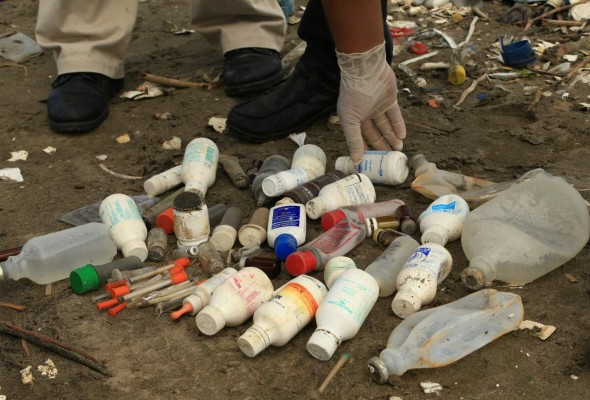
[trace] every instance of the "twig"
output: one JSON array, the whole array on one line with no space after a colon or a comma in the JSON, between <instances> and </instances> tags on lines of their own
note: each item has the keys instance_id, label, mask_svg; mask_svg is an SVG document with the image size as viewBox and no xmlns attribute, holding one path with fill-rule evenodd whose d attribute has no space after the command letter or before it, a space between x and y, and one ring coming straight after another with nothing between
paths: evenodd
<instances>
[{"instance_id":1,"label":"twig","mask_svg":"<svg viewBox=\"0 0 590 400\"><path fill-rule=\"evenodd\" d=\"M0 308L13 309L13 310L22 311L26 310L26 306L17 304L0 302Z\"/></svg>"},{"instance_id":2,"label":"twig","mask_svg":"<svg viewBox=\"0 0 590 400\"><path fill-rule=\"evenodd\" d=\"M346 353L344 353L338 361L330 371L322 383L318 390L320 394L324 392L324 391L328 385L333 379L336 374L351 358L350 354Z\"/></svg>"},{"instance_id":3,"label":"twig","mask_svg":"<svg viewBox=\"0 0 590 400\"><path fill-rule=\"evenodd\" d=\"M116 177L122 178L125 179L140 180L144 178L141 176L132 176L118 173L111 170L101 163L100 165L99 163L100 168L104 170L106 172Z\"/></svg>"},{"instance_id":4,"label":"twig","mask_svg":"<svg viewBox=\"0 0 590 400\"><path fill-rule=\"evenodd\" d=\"M534 23L556 13L566 10L570 10L569 9L579 5L584 4L590 1L590 0L582 0L582 1L572 4L557 8L554 9L544 13L532 19L528 20L526 25L524 29L524 31L526 31L532 27Z\"/></svg>"},{"instance_id":5,"label":"twig","mask_svg":"<svg viewBox=\"0 0 590 400\"><path fill-rule=\"evenodd\" d=\"M213 88L213 84L204 82L192 82L174 79L151 74L147 73L142 73L140 76L145 80L149 82L166 86L170 87L181 88L205 88L209 90Z\"/></svg>"},{"instance_id":6,"label":"twig","mask_svg":"<svg viewBox=\"0 0 590 400\"><path fill-rule=\"evenodd\" d=\"M453 107L456 108L461 104L463 103L463 102L470 93L474 91L477 85L483 80L488 78L488 74L484 74L481 76L470 85L462 94L457 102Z\"/></svg>"},{"instance_id":7,"label":"twig","mask_svg":"<svg viewBox=\"0 0 590 400\"><path fill-rule=\"evenodd\" d=\"M420 127L438 131L449 133L449 131L443 129L425 125L411 121L405 120L405 123L408 124L414 125Z\"/></svg>"},{"instance_id":8,"label":"twig","mask_svg":"<svg viewBox=\"0 0 590 400\"><path fill-rule=\"evenodd\" d=\"M527 108L526 111L526 113L530 113L534 111L534 109L541 99L542 99L543 95L542 91L541 90L537 90L535 94L534 98Z\"/></svg>"},{"instance_id":9,"label":"twig","mask_svg":"<svg viewBox=\"0 0 590 400\"><path fill-rule=\"evenodd\" d=\"M560 20L546 19L542 19L543 23L550 25L565 27L569 27L574 26L574 27L581 26L585 23L582 21L578 21Z\"/></svg>"},{"instance_id":10,"label":"twig","mask_svg":"<svg viewBox=\"0 0 590 400\"><path fill-rule=\"evenodd\" d=\"M563 79L563 82L567 82L576 75L577 75L582 68L588 63L590 63L590 56L585 57L580 63L575 65L570 71Z\"/></svg>"},{"instance_id":11,"label":"twig","mask_svg":"<svg viewBox=\"0 0 590 400\"><path fill-rule=\"evenodd\" d=\"M484 20L489 20L489 16L482 11L479 7L471 7L473 13Z\"/></svg>"},{"instance_id":12,"label":"twig","mask_svg":"<svg viewBox=\"0 0 590 400\"><path fill-rule=\"evenodd\" d=\"M29 347L26 340L25 339L21 339L21 344L26 355L29 357L31 356Z\"/></svg>"},{"instance_id":13,"label":"twig","mask_svg":"<svg viewBox=\"0 0 590 400\"><path fill-rule=\"evenodd\" d=\"M7 321L0 321L0 332L24 339L30 342L53 351L65 357L77 362L106 376L111 376L111 374L104 365L100 363L91 355L66 343L60 341L38 332L28 330Z\"/></svg>"}]
</instances>

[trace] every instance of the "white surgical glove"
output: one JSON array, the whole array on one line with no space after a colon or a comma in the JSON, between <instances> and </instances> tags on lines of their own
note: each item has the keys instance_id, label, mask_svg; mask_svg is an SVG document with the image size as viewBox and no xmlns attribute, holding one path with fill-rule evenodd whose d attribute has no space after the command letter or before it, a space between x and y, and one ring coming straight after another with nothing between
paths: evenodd
<instances>
[{"instance_id":1,"label":"white surgical glove","mask_svg":"<svg viewBox=\"0 0 590 400\"><path fill-rule=\"evenodd\" d=\"M348 54L337 52L338 62L341 73L340 91L337 109L351 157L354 163L360 161L367 145L377 150L401 150L406 133L406 127L397 100L397 86L395 74L392 69L387 63L383 43L366 52Z\"/></svg>"}]
</instances>

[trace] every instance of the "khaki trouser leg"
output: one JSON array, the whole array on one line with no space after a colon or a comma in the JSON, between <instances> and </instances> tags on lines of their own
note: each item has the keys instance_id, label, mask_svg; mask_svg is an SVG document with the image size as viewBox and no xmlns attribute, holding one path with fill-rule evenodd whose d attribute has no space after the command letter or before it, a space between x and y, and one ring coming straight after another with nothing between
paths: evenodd
<instances>
[{"instance_id":1,"label":"khaki trouser leg","mask_svg":"<svg viewBox=\"0 0 590 400\"><path fill-rule=\"evenodd\" d=\"M53 51L59 74L78 72L93 72L100 73L115 79L122 78L124 74L124 58L136 19L138 7L138 0L40 0L36 32L37 40L42 47Z\"/></svg>"},{"instance_id":2,"label":"khaki trouser leg","mask_svg":"<svg viewBox=\"0 0 590 400\"><path fill-rule=\"evenodd\" d=\"M272 49L278 51L282 49L286 31L286 21L277 0L191 0L191 17L197 31L213 46L220 49L224 53L235 49L247 47L256 47Z\"/></svg>"}]
</instances>

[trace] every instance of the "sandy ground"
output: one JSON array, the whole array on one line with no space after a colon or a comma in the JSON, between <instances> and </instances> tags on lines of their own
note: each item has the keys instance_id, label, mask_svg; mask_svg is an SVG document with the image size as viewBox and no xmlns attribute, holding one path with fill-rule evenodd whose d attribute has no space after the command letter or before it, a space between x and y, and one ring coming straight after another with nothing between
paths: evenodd
<instances>
[{"instance_id":1,"label":"sandy ground","mask_svg":"<svg viewBox=\"0 0 590 400\"><path fill-rule=\"evenodd\" d=\"M38 346L30 345L30 355L26 354L19 339L0 334L0 393L9 399L150 398L194 399L199 398L271 399L282 398L386 399L393 395L406 399L435 398L422 392L419 382L436 381L444 387L438 396L450 399L587 399L590 386L590 314L590 259L587 247L570 262L525 287L513 290L496 281L494 288L520 294L525 308L525 318L557 326L557 331L545 342L526 331L513 332L455 363L444 368L411 371L383 386L372 382L365 363L385 347L389 333L401 321L390 311L391 298L380 298L355 339L343 343L330 362L320 362L309 355L304 347L314 328L313 322L283 348L270 348L252 360L241 354L235 341L251 324L225 329L213 337L200 335L192 317L175 322L165 316L157 318L153 308L128 310L112 317L95 309L90 295L74 295L65 280L54 284L52 296L44 296L45 288L25 280L3 282L0 291L0 301L26 305L26 311L0 309L0 318L78 346L97 357L113 374L108 378ZM223 152L237 156L245 168L251 159L276 154L291 157L297 145L286 138L260 146L244 144L226 134L214 133L206 124L211 116L224 117L237 100L226 97L223 89L178 90L169 96L134 102L114 99L109 119L96 131L78 136L55 135L47 126L44 100L56 75L52 57L47 52L16 67L0 60L0 168L20 167L25 182L0 181L0 248L14 247L36 236L67 228L54 216L103 199L111 193L142 194L142 181L121 179L103 172L95 155L108 154L105 164L115 172L147 177L181 163L183 150L161 150L161 143L177 135L185 146L195 136L211 137ZM420 90L399 73L400 87L411 89L398 95L409 130L404 150L408 156L422 152L440 168L497 181L512 179L538 166L568 179L588 200L590 145L588 115L577 106L590 94L589 84L578 83L564 100L559 95L543 98L532 113L524 112L533 98L522 93L525 86L537 86L543 90L557 90L545 76L509 82L484 81L458 110L452 107L468 84L486 70L490 45L503 33L515 33L522 28L498 24L495 19L508 9L507 5L486 3L493 21L478 24L474 37L475 48L474 65L468 68L469 81L459 88L446 83L446 73L424 73L428 90ZM223 57L196 35L176 36L162 31L164 20L189 28L187 2L152 0L143 4L128 55L126 89L137 87L143 72L197 81L220 72ZM37 2L0 1L0 33L16 30L33 36ZM208 194L208 202L242 206L245 224L256 206L249 190L237 191L222 171ZM447 245L454 259L454 268L429 307L448 303L470 293L460 282L459 273L468 264L458 241ZM336 158L347 153L340 131L322 118L308 128L308 142L320 145L328 155L330 171ZM378 187L378 201L401 198L419 214L430 202L410 189L411 178L401 187ZM322 396L316 389L335 362L346 351L354 358L338 375ZM361 268L369 264L382 251L369 240L349 254ZM60 372L54 380L40 375L35 368L51 357ZM443 29L460 41L465 37L471 18ZM35 380L33 385L23 385L19 371L32 364ZM28 161L7 162L11 151L28 150ZM298 43L294 26L290 27L285 53ZM319 223L309 223L308 238L320 234ZM276 289L290 278L285 271L273 282ZM553 35L545 28L534 28L532 37ZM153 114L171 112L172 120L156 120ZM114 138L127 133L131 142L119 145ZM440 108L431 108L426 101L438 95ZM53 155L42 152L48 145L58 149ZM566 273L578 278L575 284L566 279ZM404 50L397 60L413 57ZM191 273L198 274L198 265L190 267ZM480 101L475 94L488 94Z\"/></svg>"}]
</instances>

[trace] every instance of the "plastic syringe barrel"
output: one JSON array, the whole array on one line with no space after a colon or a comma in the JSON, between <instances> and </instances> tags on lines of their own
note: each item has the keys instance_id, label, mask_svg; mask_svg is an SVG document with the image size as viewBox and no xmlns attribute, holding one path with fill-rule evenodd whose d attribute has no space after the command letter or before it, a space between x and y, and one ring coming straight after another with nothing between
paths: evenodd
<instances>
[{"instance_id":1,"label":"plastic syringe barrel","mask_svg":"<svg viewBox=\"0 0 590 400\"><path fill-rule=\"evenodd\" d=\"M96 272L98 276L99 282L101 285L107 282L107 281L111 276L113 270L117 269L120 271L126 271L133 270L141 268L143 264L139 257L135 256L129 256L124 258L118 259L109 263L100 265L92 266Z\"/></svg>"}]
</instances>

